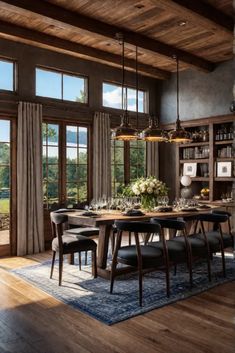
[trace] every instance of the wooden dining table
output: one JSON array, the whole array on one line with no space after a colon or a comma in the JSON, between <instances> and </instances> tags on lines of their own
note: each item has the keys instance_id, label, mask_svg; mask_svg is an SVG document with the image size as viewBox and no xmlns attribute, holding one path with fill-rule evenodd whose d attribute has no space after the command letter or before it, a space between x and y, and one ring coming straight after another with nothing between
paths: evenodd
<instances>
[{"instance_id":1,"label":"wooden dining table","mask_svg":"<svg viewBox=\"0 0 235 353\"><path fill-rule=\"evenodd\" d=\"M167 218L173 218L184 217L198 214L199 213L207 213L214 209L219 208L216 206L211 204L210 208L191 211L190 209L187 211L182 211L160 212L156 211L152 212L148 212L141 216L128 216L124 215L120 212L116 211L105 211L105 209L102 213L92 216L83 216L84 211L80 210L66 213L68 216L68 223L72 225L94 227L98 227L99 229L98 254L97 257L97 271L98 275L109 280L110 276L110 266L107 266L108 254L109 243L110 235L112 230L112 226L116 220L135 221L144 221L149 220L154 217ZM120 269L120 273L123 271Z\"/></svg>"}]
</instances>

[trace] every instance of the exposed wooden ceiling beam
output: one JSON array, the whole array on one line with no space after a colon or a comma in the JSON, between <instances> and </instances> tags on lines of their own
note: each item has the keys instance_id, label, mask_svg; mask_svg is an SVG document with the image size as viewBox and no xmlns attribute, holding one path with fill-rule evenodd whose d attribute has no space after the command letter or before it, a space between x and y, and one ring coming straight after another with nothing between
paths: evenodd
<instances>
[{"instance_id":1,"label":"exposed wooden ceiling beam","mask_svg":"<svg viewBox=\"0 0 235 353\"><path fill-rule=\"evenodd\" d=\"M76 28L80 28L84 30L104 36L104 37L115 38L116 33L122 32L124 37L125 42L145 49L152 52L171 58L175 55L180 58L181 61L207 72L214 70L214 64L204 59L184 51L158 41L135 32L126 30L120 27L108 24L91 18L65 9L42 0L33 1L29 0L4 0L0 2L1 6L8 5L13 5L15 8L27 10L32 12L55 20Z\"/></svg>"},{"instance_id":2,"label":"exposed wooden ceiling beam","mask_svg":"<svg viewBox=\"0 0 235 353\"><path fill-rule=\"evenodd\" d=\"M194 1L196 0L170 0L169 2L178 4L179 5L185 9L190 10L195 15L197 15L204 19L208 22L211 22L215 24L220 27L225 29L231 33L233 33L234 27L234 20L232 16L231 17L222 12L223 11L218 10L212 6L208 3L206 3L200 0Z\"/></svg>"},{"instance_id":3,"label":"exposed wooden ceiling beam","mask_svg":"<svg viewBox=\"0 0 235 353\"><path fill-rule=\"evenodd\" d=\"M84 56L102 60L104 62L109 63L113 63L120 66L121 64L121 56L97 49L84 45L76 43L36 31L31 30L15 25L2 21L0 21L0 34L2 33L16 38L20 38L42 44L49 46L52 48L58 48L72 53L81 54ZM138 64L138 69L141 74L150 76L155 78L164 80L170 78L170 73L166 71L159 69L149 65L143 64L140 61ZM130 69L135 70L135 60L127 58L125 58L125 67L130 70Z\"/></svg>"}]
</instances>

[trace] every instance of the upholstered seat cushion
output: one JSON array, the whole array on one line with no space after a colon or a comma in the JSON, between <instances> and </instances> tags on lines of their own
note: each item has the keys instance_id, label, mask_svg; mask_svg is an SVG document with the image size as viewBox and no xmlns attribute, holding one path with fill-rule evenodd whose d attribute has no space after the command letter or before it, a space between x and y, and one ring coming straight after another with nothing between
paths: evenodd
<instances>
[{"instance_id":1,"label":"upholstered seat cushion","mask_svg":"<svg viewBox=\"0 0 235 353\"><path fill-rule=\"evenodd\" d=\"M207 238L212 252L216 251L220 251L220 233L217 231L211 231L206 233ZM229 234L223 233L223 240L224 248L231 247L233 246L233 242L232 238ZM204 236L201 234L198 236L201 238Z\"/></svg>"},{"instance_id":2,"label":"upholstered seat cushion","mask_svg":"<svg viewBox=\"0 0 235 353\"><path fill-rule=\"evenodd\" d=\"M68 253L72 253L75 251L83 251L92 250L96 248L96 243L92 240L82 236L79 237L79 239L75 239L75 238L68 235L64 235L62 236L63 248L63 252L64 254ZM52 250L58 252L59 250L58 238L54 238L52 242Z\"/></svg>"},{"instance_id":3,"label":"upholstered seat cushion","mask_svg":"<svg viewBox=\"0 0 235 353\"><path fill-rule=\"evenodd\" d=\"M173 262L185 262L187 258L187 250L184 242L177 242L173 240L169 240L168 242L167 240L168 255L169 253L169 260ZM159 242L151 242L150 245L155 247L163 251L163 242L161 241L157 241Z\"/></svg>"},{"instance_id":4,"label":"upholstered seat cushion","mask_svg":"<svg viewBox=\"0 0 235 353\"><path fill-rule=\"evenodd\" d=\"M144 246L141 246L142 262L143 269L144 268L152 266L154 267L160 265L164 263L163 253L162 250L152 246L148 245ZM119 249L118 254L118 262L132 266L137 267L138 263L137 252L136 245L131 245L133 246L126 246Z\"/></svg>"},{"instance_id":5,"label":"upholstered seat cushion","mask_svg":"<svg viewBox=\"0 0 235 353\"><path fill-rule=\"evenodd\" d=\"M75 228L66 230L64 233L74 237L81 236L81 235L86 237L97 236L99 235L99 228L95 227L83 227L79 228Z\"/></svg>"},{"instance_id":6,"label":"upholstered seat cushion","mask_svg":"<svg viewBox=\"0 0 235 353\"><path fill-rule=\"evenodd\" d=\"M220 251L220 243L218 238L212 235L209 235L208 233L207 238L209 245L211 253L212 252ZM204 238L203 234L198 234L195 236L199 239L204 240Z\"/></svg>"},{"instance_id":7,"label":"upholstered seat cushion","mask_svg":"<svg viewBox=\"0 0 235 353\"><path fill-rule=\"evenodd\" d=\"M205 241L206 240L201 239L194 235L192 236L188 236L188 241L191 246L193 256L206 256L207 254L207 247ZM174 241L179 242L185 242L185 240L183 236L178 236L174 238Z\"/></svg>"}]
</instances>

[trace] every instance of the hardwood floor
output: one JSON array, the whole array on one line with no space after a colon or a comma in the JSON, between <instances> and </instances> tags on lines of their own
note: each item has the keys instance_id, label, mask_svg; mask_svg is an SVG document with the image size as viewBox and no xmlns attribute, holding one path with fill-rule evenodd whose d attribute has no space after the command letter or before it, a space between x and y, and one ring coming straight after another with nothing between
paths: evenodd
<instances>
[{"instance_id":1,"label":"hardwood floor","mask_svg":"<svg viewBox=\"0 0 235 353\"><path fill-rule=\"evenodd\" d=\"M113 353L160 353L164 352L169 353L234 353L235 341L235 282L231 282L191 298L150 312L111 326L107 326L93 319L79 311L75 310L11 274L7 270L27 265L48 259L49 253L45 253L38 255L21 258L17 257L0 259L0 352L29 353Z\"/></svg>"}]
</instances>

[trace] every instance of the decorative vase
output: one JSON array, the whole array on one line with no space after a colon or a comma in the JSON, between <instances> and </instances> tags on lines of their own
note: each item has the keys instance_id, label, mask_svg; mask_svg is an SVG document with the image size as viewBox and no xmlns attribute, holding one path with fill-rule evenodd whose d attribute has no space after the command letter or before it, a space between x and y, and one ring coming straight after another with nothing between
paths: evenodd
<instances>
[{"instance_id":1,"label":"decorative vase","mask_svg":"<svg viewBox=\"0 0 235 353\"><path fill-rule=\"evenodd\" d=\"M153 194L145 194L141 195L141 208L147 211L153 211L157 204L156 203L156 199Z\"/></svg>"}]
</instances>

